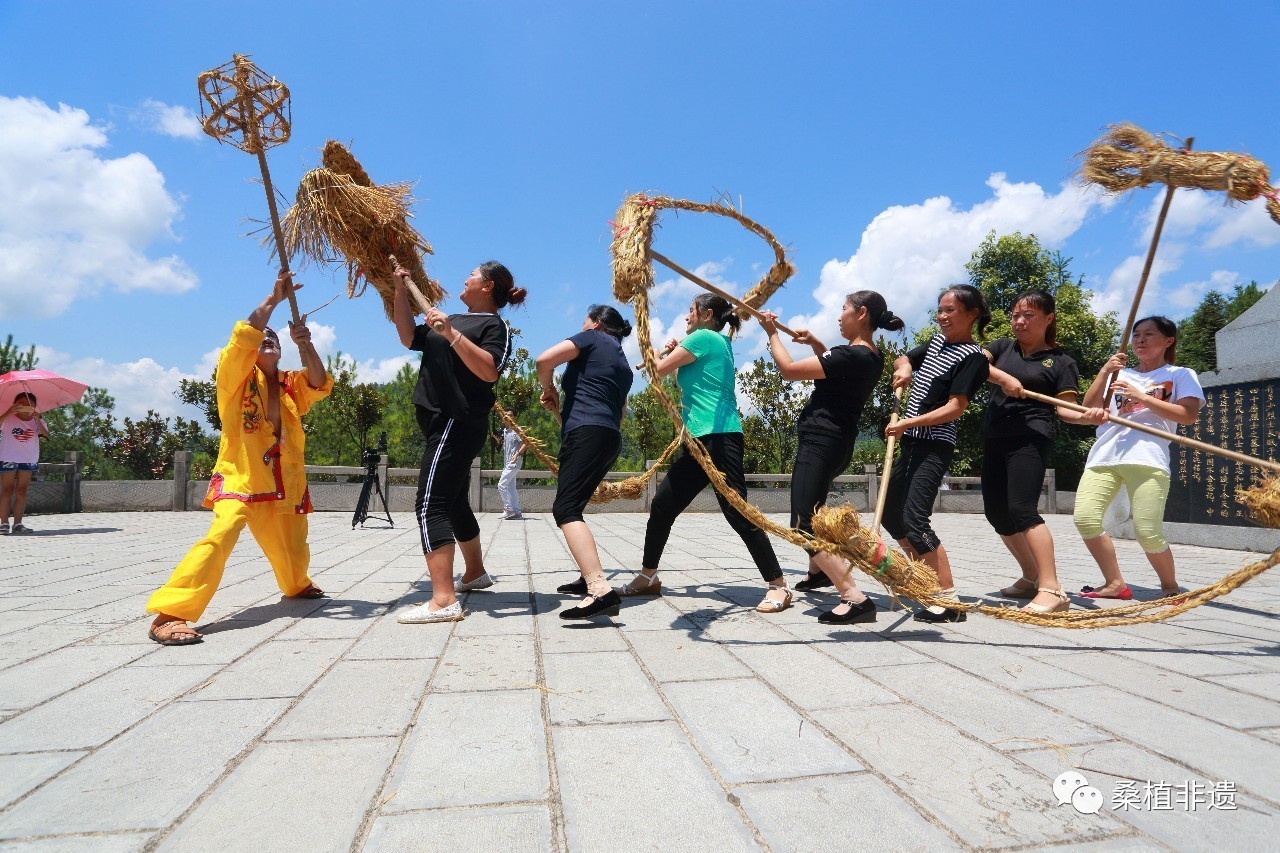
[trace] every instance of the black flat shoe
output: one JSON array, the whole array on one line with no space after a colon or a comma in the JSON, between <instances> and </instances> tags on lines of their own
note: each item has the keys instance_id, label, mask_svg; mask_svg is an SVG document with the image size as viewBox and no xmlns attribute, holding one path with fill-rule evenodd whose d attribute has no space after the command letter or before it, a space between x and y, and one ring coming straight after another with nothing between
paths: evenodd
<instances>
[{"instance_id":1,"label":"black flat shoe","mask_svg":"<svg viewBox=\"0 0 1280 853\"><path fill-rule=\"evenodd\" d=\"M557 593L584 596L588 593L587 583L584 578L580 577L572 582L563 584L557 587Z\"/></svg>"},{"instance_id":2,"label":"black flat shoe","mask_svg":"<svg viewBox=\"0 0 1280 853\"><path fill-rule=\"evenodd\" d=\"M594 599L591 603L561 611L559 615L562 620L582 620L589 619L599 616L618 616L620 611L621 598L615 590L611 590L606 594Z\"/></svg>"},{"instance_id":3,"label":"black flat shoe","mask_svg":"<svg viewBox=\"0 0 1280 853\"><path fill-rule=\"evenodd\" d=\"M795 584L794 589L805 592L835 586L823 571L816 574L809 573L806 578Z\"/></svg>"},{"instance_id":4,"label":"black flat shoe","mask_svg":"<svg viewBox=\"0 0 1280 853\"><path fill-rule=\"evenodd\" d=\"M936 614L930 611L926 607L914 612L913 620L932 624L965 622L967 618L967 612L947 609L941 614Z\"/></svg>"},{"instance_id":5,"label":"black flat shoe","mask_svg":"<svg viewBox=\"0 0 1280 853\"><path fill-rule=\"evenodd\" d=\"M843 614L836 614L834 610L822 612L818 617L819 623L843 625L850 624L871 623L876 621L877 606L869 597L859 603L854 603L842 600L841 604L849 605L849 610Z\"/></svg>"}]
</instances>

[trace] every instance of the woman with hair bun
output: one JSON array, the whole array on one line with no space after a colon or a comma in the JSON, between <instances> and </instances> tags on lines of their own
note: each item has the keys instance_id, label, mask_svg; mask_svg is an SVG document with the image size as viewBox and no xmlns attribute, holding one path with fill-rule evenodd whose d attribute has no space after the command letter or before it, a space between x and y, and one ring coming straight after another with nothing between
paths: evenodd
<instances>
[{"instance_id":1,"label":"woman with hair bun","mask_svg":"<svg viewBox=\"0 0 1280 853\"><path fill-rule=\"evenodd\" d=\"M494 387L510 353L511 337L508 325L496 314L501 307L522 304L528 293L515 285L511 272L498 261L487 261L470 272L459 297L468 310L451 316L432 306L425 314L425 324L416 324L405 286L410 272L397 266L393 317L401 342L409 349L423 353L418 382L414 392L415 414L426 443L420 470L415 508L432 588L432 601L403 612L397 619L403 624L456 621L464 617L456 592L489 587L495 583L484 568L477 523L468 498L469 469L488 435L487 416L495 401ZM454 542L463 553L465 572L455 589L453 572Z\"/></svg>"},{"instance_id":2,"label":"woman with hair bun","mask_svg":"<svg viewBox=\"0 0 1280 853\"><path fill-rule=\"evenodd\" d=\"M561 611L561 619L578 620L618 615L621 597L606 582L595 541L582 515L593 493L617 459L621 448L621 424L634 375L622 349L622 341L633 329L615 308L605 305L589 306L582 331L544 351L536 360L537 374L542 390L541 403L562 420L557 489L552 513L582 574L576 581L560 586L558 592L587 596L579 606ZM563 364L568 364L562 377L563 403L553 381L553 370Z\"/></svg>"},{"instance_id":3,"label":"woman with hair bun","mask_svg":"<svg viewBox=\"0 0 1280 853\"><path fill-rule=\"evenodd\" d=\"M974 392L988 379L989 363L974 339L975 326L980 335L992 318L985 296L973 285L954 285L940 293L936 315L939 332L927 343L896 359L893 387L911 386L904 418L886 427L886 435L901 435L900 451L888 477L883 525L908 553L926 563L938 577L941 598L955 598L956 592L947 553L930 524L933 505L956 448L957 423ZM933 605L915 611L914 620L931 623L965 621L966 612Z\"/></svg>"},{"instance_id":4,"label":"woman with hair bun","mask_svg":"<svg viewBox=\"0 0 1280 853\"><path fill-rule=\"evenodd\" d=\"M658 364L659 378L676 371L685 428L703 443L717 469L723 473L727 484L745 500L747 492L743 462L744 446L735 388L736 373L731 337L721 331L728 325L732 334L738 330L741 322L726 299L704 292L693 299L686 320L687 335L681 341L669 340ZM647 526L641 572L619 591L622 596L661 595L661 583L656 574L675 519L710 482L695 458L685 449L672 465L656 492ZM717 491L717 500L724 516L746 546L769 589L755 610L765 613L779 612L791 606L792 596L768 536L749 521Z\"/></svg>"},{"instance_id":5,"label":"woman with hair bun","mask_svg":"<svg viewBox=\"0 0 1280 853\"><path fill-rule=\"evenodd\" d=\"M817 508L824 506L833 481L848 468L856 445L860 415L884 370L884 358L872 339L875 329L901 330L905 323L889 310L883 297L875 291L863 290L848 294L838 319L840 334L849 342L829 349L808 330L798 330L793 341L811 346L814 355L795 362L779 336L774 312L762 312L761 324L767 334L770 350L785 380L814 380L814 390L797 422L798 444L791 485L791 526L812 535L812 517ZM807 591L835 585L841 595L838 606L817 616L820 623L850 624L876 621L876 604L861 591L842 559L825 552L809 551L808 577L796 584L796 590Z\"/></svg>"}]
</instances>

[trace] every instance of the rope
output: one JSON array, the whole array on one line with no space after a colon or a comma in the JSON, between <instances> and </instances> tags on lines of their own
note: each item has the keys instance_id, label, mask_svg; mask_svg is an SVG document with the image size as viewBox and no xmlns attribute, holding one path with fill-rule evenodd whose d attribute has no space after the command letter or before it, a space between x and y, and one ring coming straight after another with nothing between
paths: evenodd
<instances>
[{"instance_id":1,"label":"rope","mask_svg":"<svg viewBox=\"0 0 1280 853\"><path fill-rule=\"evenodd\" d=\"M655 464L640 474L620 481L602 481L597 487L590 500L591 503L605 503L620 499L638 499L642 497L647 483L669 460L681 443L681 436L678 434L665 449ZM557 460L545 451L545 443L525 432L500 404L495 402L494 409L507 427L514 431L545 467L554 475L558 476L559 468Z\"/></svg>"},{"instance_id":2,"label":"rope","mask_svg":"<svg viewBox=\"0 0 1280 853\"><path fill-rule=\"evenodd\" d=\"M701 442L686 430L680 411L663 389L657 370L657 358L652 346L641 346L643 365L657 399L680 432L686 450L700 465L718 494L753 525L798 547L836 554L882 584L897 601L900 594L927 606L938 606L1041 627L1084 629L1163 621L1227 594L1280 562L1280 548L1268 558L1238 569L1211 585L1177 595L1100 610L1071 610L1053 613L1034 613L1013 607L968 603L941 597L936 575L928 566L887 545L877 532L861 527L857 512L850 507L822 507L813 517L814 536L775 523L731 488ZM736 219L758 235L769 233L734 210L720 205L700 205L659 197L631 196L624 202L616 220L614 241L615 295L633 302L639 341L651 341L648 289L654 283L648 250L659 206L718 213ZM1280 515L1280 478L1273 478L1239 496L1263 523L1274 527ZM778 242L769 235L767 241L776 248Z\"/></svg>"}]
</instances>

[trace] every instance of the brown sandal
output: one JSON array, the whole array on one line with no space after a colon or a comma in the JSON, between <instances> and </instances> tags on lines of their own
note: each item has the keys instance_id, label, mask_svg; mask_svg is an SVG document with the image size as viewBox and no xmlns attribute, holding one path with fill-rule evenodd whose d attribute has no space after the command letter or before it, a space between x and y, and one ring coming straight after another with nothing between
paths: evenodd
<instances>
[{"instance_id":1,"label":"brown sandal","mask_svg":"<svg viewBox=\"0 0 1280 853\"><path fill-rule=\"evenodd\" d=\"M201 635L192 628L183 620L176 619L157 625L153 625L149 631L148 635L150 639L162 645L171 646L183 646L201 643L203 639Z\"/></svg>"},{"instance_id":2,"label":"brown sandal","mask_svg":"<svg viewBox=\"0 0 1280 853\"><path fill-rule=\"evenodd\" d=\"M313 583L296 595L286 597L300 599L318 599L323 597L327 594Z\"/></svg>"}]
</instances>

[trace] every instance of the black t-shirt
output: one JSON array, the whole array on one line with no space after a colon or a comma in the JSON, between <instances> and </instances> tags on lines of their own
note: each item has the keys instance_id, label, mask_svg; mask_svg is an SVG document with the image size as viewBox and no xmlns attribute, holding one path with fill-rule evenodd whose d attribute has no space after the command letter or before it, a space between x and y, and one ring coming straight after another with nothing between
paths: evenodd
<instances>
[{"instance_id":1,"label":"black t-shirt","mask_svg":"<svg viewBox=\"0 0 1280 853\"><path fill-rule=\"evenodd\" d=\"M627 397L634 380L634 374L619 341L609 334L590 328L567 339L579 349L579 354L567 364L562 380L563 402L562 406L563 436L578 426L603 426L619 430Z\"/></svg>"},{"instance_id":2,"label":"black t-shirt","mask_svg":"<svg viewBox=\"0 0 1280 853\"><path fill-rule=\"evenodd\" d=\"M451 418L474 419L485 416L495 401L494 384L482 380L469 370L445 337L437 333L426 324L416 326L410 349L423 353L418 380L413 396L413 403L425 409ZM464 313L450 315L449 319L453 329L490 354L498 371L502 371L510 349L510 332L506 323L493 313Z\"/></svg>"},{"instance_id":3,"label":"black t-shirt","mask_svg":"<svg viewBox=\"0 0 1280 853\"><path fill-rule=\"evenodd\" d=\"M798 429L856 439L860 415L884 370L884 356L877 351L862 345L841 345L830 348L818 358L825 375L824 379L815 380L812 394L798 420Z\"/></svg>"},{"instance_id":4,"label":"black t-shirt","mask_svg":"<svg viewBox=\"0 0 1280 853\"><path fill-rule=\"evenodd\" d=\"M912 349L907 355L914 373L904 418L915 417L935 410L943 406L951 396L963 396L971 399L974 393L987 380L990 365L982 350L974 343L948 343L943 335L937 334L925 345ZM957 440L957 419L945 424L910 428L904 434L910 437L945 441L954 445Z\"/></svg>"},{"instance_id":5,"label":"black t-shirt","mask_svg":"<svg viewBox=\"0 0 1280 853\"><path fill-rule=\"evenodd\" d=\"M994 366L1020 381L1025 389L1049 396L1055 396L1066 391L1078 391L1079 377L1077 363L1060 348L1050 348L1025 356L1014 339L1000 339L984 348L991 354ZM981 433L988 438L1015 436L1040 435L1051 439L1056 433L1057 416L1053 406L1033 400L1009 398L997 385L992 391Z\"/></svg>"}]
</instances>

